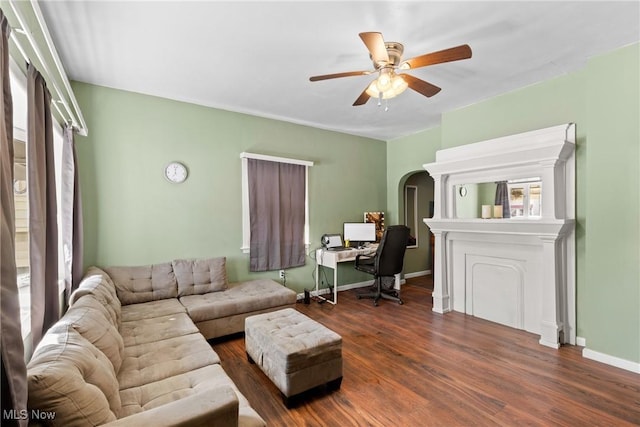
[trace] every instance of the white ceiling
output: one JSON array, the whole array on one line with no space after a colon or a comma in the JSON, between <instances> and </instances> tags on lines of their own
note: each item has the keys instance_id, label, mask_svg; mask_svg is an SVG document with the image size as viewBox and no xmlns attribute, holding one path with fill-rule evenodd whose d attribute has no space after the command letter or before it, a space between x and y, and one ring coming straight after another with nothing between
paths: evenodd
<instances>
[{"instance_id":1,"label":"white ceiling","mask_svg":"<svg viewBox=\"0 0 640 427\"><path fill-rule=\"evenodd\" d=\"M441 114L503 93L580 69L587 59L640 40L640 2L562 2L514 1L381 2L361 1L347 2L201 1L45 1L39 4L70 79L367 137L386 141L439 125ZM365 31L380 31L386 40L404 43L404 59L466 43L474 50L472 59L415 69L409 73L443 88L431 99L409 90L389 102L389 110L378 107L376 98L357 108L351 105L375 76L358 76L310 83L311 75L373 69L368 52L357 33Z\"/></svg>"}]
</instances>

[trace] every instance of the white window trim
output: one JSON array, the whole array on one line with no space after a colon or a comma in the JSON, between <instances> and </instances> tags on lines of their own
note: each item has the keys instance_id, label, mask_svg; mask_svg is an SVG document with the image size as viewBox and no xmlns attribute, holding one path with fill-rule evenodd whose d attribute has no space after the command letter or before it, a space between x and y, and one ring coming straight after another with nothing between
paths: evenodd
<instances>
[{"instance_id":1,"label":"white window trim","mask_svg":"<svg viewBox=\"0 0 640 427\"><path fill-rule=\"evenodd\" d=\"M313 166L314 162L310 161L280 157L244 152L239 154L242 161L242 242L241 251L248 254L250 250L250 223L249 200L248 175L248 159L253 159L283 163L301 165L305 166L305 215L304 236L305 246L308 250L310 244L309 235L309 216L308 175L309 167Z\"/></svg>"},{"instance_id":2,"label":"white window trim","mask_svg":"<svg viewBox=\"0 0 640 427\"><path fill-rule=\"evenodd\" d=\"M523 216L513 217L513 219L540 219L542 215L530 216L529 213L530 189L531 185L539 185L542 192L542 181L538 178L528 178L526 179L509 180L507 183L509 194L510 196L512 187L516 187L523 188ZM541 214L543 209L540 209ZM543 202L540 200L540 204Z\"/></svg>"}]
</instances>

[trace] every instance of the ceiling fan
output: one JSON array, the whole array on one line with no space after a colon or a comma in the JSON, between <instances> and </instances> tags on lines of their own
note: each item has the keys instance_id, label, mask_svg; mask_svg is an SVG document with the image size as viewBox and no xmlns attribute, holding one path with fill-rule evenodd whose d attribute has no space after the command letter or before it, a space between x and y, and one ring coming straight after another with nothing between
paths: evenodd
<instances>
[{"instance_id":1,"label":"ceiling fan","mask_svg":"<svg viewBox=\"0 0 640 427\"><path fill-rule=\"evenodd\" d=\"M404 46L397 42L385 42L381 33L377 32L364 32L359 34L370 53L370 57L373 61L374 71L356 71L314 76L310 77L311 82L344 77L366 75L378 73L378 77L368 86L354 102L353 106L364 105L372 96L380 100L393 98L403 92L408 87L425 96L430 97L438 93L441 88L406 73L396 73L397 70L409 70L436 64L466 59L472 56L471 48L466 44L447 49L418 56L402 61Z\"/></svg>"}]
</instances>

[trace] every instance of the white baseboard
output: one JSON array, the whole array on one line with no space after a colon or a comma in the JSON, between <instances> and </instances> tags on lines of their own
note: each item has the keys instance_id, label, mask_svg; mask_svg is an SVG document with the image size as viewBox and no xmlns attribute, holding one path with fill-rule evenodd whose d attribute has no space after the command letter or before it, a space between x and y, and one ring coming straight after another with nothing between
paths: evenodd
<instances>
[{"instance_id":1,"label":"white baseboard","mask_svg":"<svg viewBox=\"0 0 640 427\"><path fill-rule=\"evenodd\" d=\"M359 288L372 286L375 283L371 280L368 281L352 283L351 284L339 285L337 289L339 292ZM332 288L326 287L318 290L318 295L322 295L332 292ZM304 298L304 293L297 293L297 299L299 300ZM406 283L406 279L401 279L400 284L402 285ZM311 289L311 292L315 292L315 287Z\"/></svg>"},{"instance_id":2,"label":"white baseboard","mask_svg":"<svg viewBox=\"0 0 640 427\"><path fill-rule=\"evenodd\" d=\"M403 276L406 278L411 278L425 276L431 274L431 270L426 270L422 271L420 271L409 273L407 273Z\"/></svg>"},{"instance_id":3,"label":"white baseboard","mask_svg":"<svg viewBox=\"0 0 640 427\"><path fill-rule=\"evenodd\" d=\"M370 286L372 286L374 282L371 280L367 280L369 281L353 283L344 285L339 285L338 288L338 292L353 289Z\"/></svg>"},{"instance_id":4,"label":"white baseboard","mask_svg":"<svg viewBox=\"0 0 640 427\"><path fill-rule=\"evenodd\" d=\"M583 357L603 363L639 374L640 374L640 363L630 361L606 354L602 353L586 348L584 348L582 352Z\"/></svg>"},{"instance_id":5,"label":"white baseboard","mask_svg":"<svg viewBox=\"0 0 640 427\"><path fill-rule=\"evenodd\" d=\"M370 286L374 283L370 280L365 282L360 282L343 285L338 285L338 292L353 289ZM323 295L331 292L333 289L326 287L318 290L318 295ZM304 293L298 293L298 300L304 298ZM315 286L309 290L315 294Z\"/></svg>"},{"instance_id":6,"label":"white baseboard","mask_svg":"<svg viewBox=\"0 0 640 427\"><path fill-rule=\"evenodd\" d=\"M583 347L582 356L585 358L593 360L612 366L640 374L640 363L633 362L586 348L586 338L577 336L576 339L576 345Z\"/></svg>"}]
</instances>

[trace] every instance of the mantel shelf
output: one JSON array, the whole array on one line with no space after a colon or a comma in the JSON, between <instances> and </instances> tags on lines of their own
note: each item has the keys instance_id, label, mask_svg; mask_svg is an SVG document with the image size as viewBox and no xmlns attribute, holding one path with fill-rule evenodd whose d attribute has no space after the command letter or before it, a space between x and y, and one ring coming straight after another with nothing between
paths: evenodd
<instances>
[{"instance_id":1,"label":"mantel shelf","mask_svg":"<svg viewBox=\"0 0 640 427\"><path fill-rule=\"evenodd\" d=\"M432 232L452 232L483 233L504 234L529 236L552 237L558 237L563 236L573 228L574 223L574 219L538 219L534 220L528 219L482 219L478 218L468 219L454 219L448 218L444 219L426 218L422 221L429 227Z\"/></svg>"}]
</instances>

